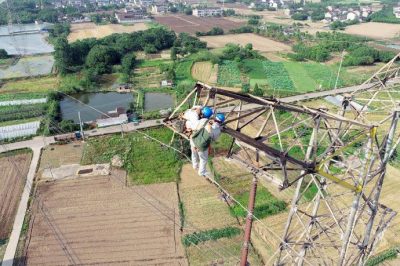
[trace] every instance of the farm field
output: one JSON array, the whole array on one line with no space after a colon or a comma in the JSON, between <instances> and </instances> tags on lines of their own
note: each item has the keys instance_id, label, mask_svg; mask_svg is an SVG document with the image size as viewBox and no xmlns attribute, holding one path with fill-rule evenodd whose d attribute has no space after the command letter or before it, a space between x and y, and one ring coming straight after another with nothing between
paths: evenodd
<instances>
[{"instance_id":1,"label":"farm field","mask_svg":"<svg viewBox=\"0 0 400 266\"><path fill-rule=\"evenodd\" d=\"M147 29L149 27L144 23L137 23L133 25L110 24L104 25L97 25L94 23L80 23L76 24L71 24L71 32L68 37L68 41L71 42L87 38L101 38L110 35L114 33L128 33Z\"/></svg>"},{"instance_id":2,"label":"farm field","mask_svg":"<svg viewBox=\"0 0 400 266\"><path fill-rule=\"evenodd\" d=\"M55 89L59 86L59 81L58 77L52 76L47 77L33 78L28 79L24 79L13 81L9 81L5 82L5 84L0 87L0 94L7 93L11 93L34 92L47 92Z\"/></svg>"},{"instance_id":3,"label":"farm field","mask_svg":"<svg viewBox=\"0 0 400 266\"><path fill-rule=\"evenodd\" d=\"M6 68L0 68L0 79L4 79L26 77L43 75L47 75L51 73L54 62L54 59L52 55L42 55L40 56L34 56L24 57L18 60L15 64L11 65Z\"/></svg>"},{"instance_id":4,"label":"farm field","mask_svg":"<svg viewBox=\"0 0 400 266\"><path fill-rule=\"evenodd\" d=\"M180 241L178 201L175 183L159 184L135 187L124 187L124 171L114 170L110 176L88 177L76 178L43 183L38 186L37 195L33 202L32 215L34 219L32 225L29 229L30 239L25 248L24 254L27 265L34 265L95 264L158 265L187 265L182 245Z\"/></svg>"},{"instance_id":5,"label":"farm field","mask_svg":"<svg viewBox=\"0 0 400 266\"><path fill-rule=\"evenodd\" d=\"M166 77L165 73L161 73L161 72L160 68L156 66L153 67L149 66L151 67L146 67L136 68L134 71L133 79L133 83L135 88L159 88L160 86L160 82L165 79L166 79Z\"/></svg>"},{"instance_id":6,"label":"farm field","mask_svg":"<svg viewBox=\"0 0 400 266\"><path fill-rule=\"evenodd\" d=\"M32 104L30 105L20 105L4 106L0 106L0 122L10 121L13 120L17 120L35 117L39 117L45 113L45 110L46 104Z\"/></svg>"},{"instance_id":7,"label":"farm field","mask_svg":"<svg viewBox=\"0 0 400 266\"><path fill-rule=\"evenodd\" d=\"M219 48L223 47L228 43L233 43L238 44L243 46L249 43L252 43L253 49L262 52L275 52L290 51L291 47L285 44L251 33L246 33L242 34L233 34L214 36L208 36L200 37L201 40L207 42L209 48Z\"/></svg>"},{"instance_id":8,"label":"farm field","mask_svg":"<svg viewBox=\"0 0 400 266\"><path fill-rule=\"evenodd\" d=\"M367 23L363 23L346 27L345 32L345 33L364 36L371 38L378 39L391 39L400 37L400 29L399 24L382 23L374 22L369 22Z\"/></svg>"},{"instance_id":9,"label":"farm field","mask_svg":"<svg viewBox=\"0 0 400 266\"><path fill-rule=\"evenodd\" d=\"M241 73L239 69L238 65L235 61L231 61L225 60L218 66L218 76L217 81L219 85L226 86L232 86L232 87L236 86L241 85Z\"/></svg>"},{"instance_id":10,"label":"farm field","mask_svg":"<svg viewBox=\"0 0 400 266\"><path fill-rule=\"evenodd\" d=\"M195 62L192 67L192 71L191 74L194 79L197 80L207 83L212 84L216 84L217 81L218 65L214 65L210 62L207 61L203 62Z\"/></svg>"},{"instance_id":11,"label":"farm field","mask_svg":"<svg viewBox=\"0 0 400 266\"><path fill-rule=\"evenodd\" d=\"M25 184L26 176L28 172L31 158L31 153L26 150L22 150L20 151L0 154L0 167L1 171L0 180L0 253L0 262L4 254L7 240L11 232L15 216L19 203L22 191Z\"/></svg>"},{"instance_id":12,"label":"farm field","mask_svg":"<svg viewBox=\"0 0 400 266\"><path fill-rule=\"evenodd\" d=\"M227 31L231 29L239 28L241 26L246 24L244 23L236 22L223 18L210 17L208 18L202 18L193 16L183 15L174 15L170 14L172 15L158 16L155 17L155 21L161 24L166 26L174 31L178 33L185 32L190 34L194 34L198 31L202 32L211 30L214 27L219 27Z\"/></svg>"}]
</instances>

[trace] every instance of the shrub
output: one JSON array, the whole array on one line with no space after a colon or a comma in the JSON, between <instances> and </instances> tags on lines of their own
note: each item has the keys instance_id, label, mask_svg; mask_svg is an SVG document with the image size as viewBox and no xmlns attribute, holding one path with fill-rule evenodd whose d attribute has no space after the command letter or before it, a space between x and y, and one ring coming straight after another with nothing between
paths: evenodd
<instances>
[{"instance_id":1,"label":"shrub","mask_svg":"<svg viewBox=\"0 0 400 266\"><path fill-rule=\"evenodd\" d=\"M183 245L187 247L191 245L197 245L197 244L211 240L217 240L221 238L231 238L240 234L241 232L242 231L238 228L234 227L225 227L227 228L217 229L213 229L205 231L196 232L191 234L185 235L182 240Z\"/></svg>"},{"instance_id":2,"label":"shrub","mask_svg":"<svg viewBox=\"0 0 400 266\"><path fill-rule=\"evenodd\" d=\"M0 49L0 59L7 59L9 56L6 50L4 49Z\"/></svg>"}]
</instances>

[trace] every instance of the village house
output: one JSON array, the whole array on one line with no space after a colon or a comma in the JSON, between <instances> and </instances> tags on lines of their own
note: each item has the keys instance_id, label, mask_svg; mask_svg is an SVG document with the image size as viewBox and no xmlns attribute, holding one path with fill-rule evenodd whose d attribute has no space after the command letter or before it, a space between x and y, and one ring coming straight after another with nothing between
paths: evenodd
<instances>
[{"instance_id":1,"label":"village house","mask_svg":"<svg viewBox=\"0 0 400 266\"><path fill-rule=\"evenodd\" d=\"M117 18L118 23L133 23L149 19L145 8L139 7L127 7L121 12L116 12L115 14L116 20Z\"/></svg>"},{"instance_id":2,"label":"village house","mask_svg":"<svg viewBox=\"0 0 400 266\"><path fill-rule=\"evenodd\" d=\"M167 13L167 6L164 4L160 4L156 3L151 6L151 13L154 14L163 14Z\"/></svg>"},{"instance_id":3,"label":"village house","mask_svg":"<svg viewBox=\"0 0 400 266\"><path fill-rule=\"evenodd\" d=\"M160 83L161 87L172 87L174 85L172 80L162 80Z\"/></svg>"},{"instance_id":4,"label":"village house","mask_svg":"<svg viewBox=\"0 0 400 266\"><path fill-rule=\"evenodd\" d=\"M206 7L202 8L197 8L193 9L193 16L202 17L218 16L222 16L223 12L222 8L218 7Z\"/></svg>"},{"instance_id":5,"label":"village house","mask_svg":"<svg viewBox=\"0 0 400 266\"><path fill-rule=\"evenodd\" d=\"M151 6L152 5L154 1L152 0L134 0L134 4L138 6L145 7L147 8Z\"/></svg>"},{"instance_id":6,"label":"village house","mask_svg":"<svg viewBox=\"0 0 400 266\"><path fill-rule=\"evenodd\" d=\"M96 121L97 127L103 127L121 124L127 123L128 121L128 117L125 109L121 107L117 107L115 110L107 112L107 115L102 115L101 118L97 119Z\"/></svg>"},{"instance_id":7,"label":"village house","mask_svg":"<svg viewBox=\"0 0 400 266\"><path fill-rule=\"evenodd\" d=\"M393 13L395 16L395 17L400 19L400 4L397 6L393 7Z\"/></svg>"}]
</instances>

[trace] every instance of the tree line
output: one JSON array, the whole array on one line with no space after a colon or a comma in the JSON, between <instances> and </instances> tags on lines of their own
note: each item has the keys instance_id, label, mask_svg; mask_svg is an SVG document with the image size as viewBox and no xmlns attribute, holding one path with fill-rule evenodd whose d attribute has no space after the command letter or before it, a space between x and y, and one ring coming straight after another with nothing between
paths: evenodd
<instances>
[{"instance_id":1,"label":"tree line","mask_svg":"<svg viewBox=\"0 0 400 266\"><path fill-rule=\"evenodd\" d=\"M390 51L384 51L378 50L367 45L366 43L368 39L361 37L335 32L331 33L317 33L316 36L315 43L311 45L301 42L293 46L294 53L287 54L290 58L296 61L303 61L306 59L318 62L324 62L330 59L332 52L339 52L346 51L347 53L343 62L345 66L368 65L378 62L389 62L395 55L395 53Z\"/></svg>"}]
</instances>

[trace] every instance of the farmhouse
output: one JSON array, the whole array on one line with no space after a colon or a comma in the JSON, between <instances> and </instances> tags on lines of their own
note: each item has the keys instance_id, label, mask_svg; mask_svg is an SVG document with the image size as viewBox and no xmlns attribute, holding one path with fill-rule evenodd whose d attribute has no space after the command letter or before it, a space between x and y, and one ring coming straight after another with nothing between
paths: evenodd
<instances>
[{"instance_id":1,"label":"farmhouse","mask_svg":"<svg viewBox=\"0 0 400 266\"><path fill-rule=\"evenodd\" d=\"M128 122L128 118L124 108L120 107L119 107L114 110L109 112L107 112L107 116L103 115L102 114L101 118L96 120L96 123L98 127L104 127L114 125L122 124Z\"/></svg>"},{"instance_id":2,"label":"farmhouse","mask_svg":"<svg viewBox=\"0 0 400 266\"><path fill-rule=\"evenodd\" d=\"M222 8L216 7L207 7L203 8L197 8L193 9L193 16L201 17L216 16L222 16L223 12Z\"/></svg>"},{"instance_id":3,"label":"farmhouse","mask_svg":"<svg viewBox=\"0 0 400 266\"><path fill-rule=\"evenodd\" d=\"M165 14L167 12L167 8L166 5L162 4L153 4L151 8L151 13L156 14Z\"/></svg>"},{"instance_id":4,"label":"farmhouse","mask_svg":"<svg viewBox=\"0 0 400 266\"><path fill-rule=\"evenodd\" d=\"M400 19L400 3L399 6L395 7L393 7L393 13L395 16L395 17Z\"/></svg>"},{"instance_id":5,"label":"farmhouse","mask_svg":"<svg viewBox=\"0 0 400 266\"><path fill-rule=\"evenodd\" d=\"M118 22L121 23L134 23L139 21L144 20L148 18L145 8L137 7L128 7L124 9L123 12L116 12L115 16Z\"/></svg>"},{"instance_id":6,"label":"farmhouse","mask_svg":"<svg viewBox=\"0 0 400 266\"><path fill-rule=\"evenodd\" d=\"M169 87L173 86L173 81L171 80L162 80L160 83L161 87Z\"/></svg>"}]
</instances>

